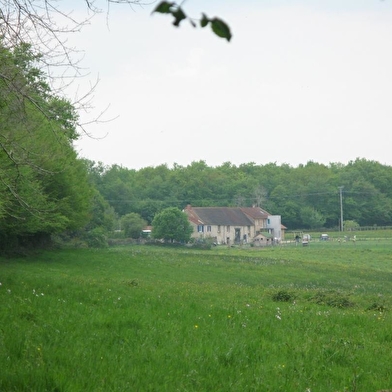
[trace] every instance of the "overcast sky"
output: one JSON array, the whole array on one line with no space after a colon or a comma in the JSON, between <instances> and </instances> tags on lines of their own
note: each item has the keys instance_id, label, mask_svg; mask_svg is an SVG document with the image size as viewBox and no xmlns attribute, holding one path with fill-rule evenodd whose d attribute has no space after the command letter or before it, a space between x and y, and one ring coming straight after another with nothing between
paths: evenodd
<instances>
[{"instance_id":1,"label":"overcast sky","mask_svg":"<svg viewBox=\"0 0 392 392\"><path fill-rule=\"evenodd\" d=\"M197 19L203 11L209 16L219 16L230 25L233 35L230 43L213 35L210 29L194 29L185 20L179 29L172 26L170 15L150 14L156 4L143 7L112 6L109 13L95 17L83 33L73 36L70 41L86 53L82 65L90 70L90 77L79 81L81 90L99 76L100 82L93 101L95 108L90 116L97 115L110 104L105 118L118 118L110 122L88 126L87 130L97 139L84 137L75 145L81 156L109 165L116 164L135 169L163 164L171 166L175 163L186 166L193 161L204 160L209 166L217 166L225 162L266 164L272 162L296 165L310 161L327 164L333 162L345 163L360 157L392 166L392 0L298 1L255 1L248 0L226 1L208 1L187 0L183 9Z\"/></svg>"}]
</instances>

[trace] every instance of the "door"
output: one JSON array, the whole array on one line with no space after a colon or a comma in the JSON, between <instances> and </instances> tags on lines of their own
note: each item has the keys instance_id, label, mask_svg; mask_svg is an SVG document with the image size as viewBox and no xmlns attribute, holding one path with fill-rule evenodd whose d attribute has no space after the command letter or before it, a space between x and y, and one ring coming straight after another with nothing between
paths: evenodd
<instances>
[{"instance_id":1,"label":"door","mask_svg":"<svg viewBox=\"0 0 392 392\"><path fill-rule=\"evenodd\" d=\"M240 243L241 239L241 229L239 228L235 228L235 243Z\"/></svg>"}]
</instances>

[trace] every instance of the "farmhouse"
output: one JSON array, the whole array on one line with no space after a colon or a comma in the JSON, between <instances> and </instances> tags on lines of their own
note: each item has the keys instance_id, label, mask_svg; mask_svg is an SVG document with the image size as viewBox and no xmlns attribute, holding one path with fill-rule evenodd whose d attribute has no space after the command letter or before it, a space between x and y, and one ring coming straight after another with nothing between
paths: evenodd
<instances>
[{"instance_id":1,"label":"farmhouse","mask_svg":"<svg viewBox=\"0 0 392 392\"><path fill-rule=\"evenodd\" d=\"M283 238L284 230L282 230L281 217L277 215L271 215L266 211L258 207L193 207L189 204L184 210L194 230L192 236L194 239L201 239L210 238L218 244L237 244L252 243L256 246L263 246L270 245L275 241L279 241Z\"/></svg>"}]
</instances>

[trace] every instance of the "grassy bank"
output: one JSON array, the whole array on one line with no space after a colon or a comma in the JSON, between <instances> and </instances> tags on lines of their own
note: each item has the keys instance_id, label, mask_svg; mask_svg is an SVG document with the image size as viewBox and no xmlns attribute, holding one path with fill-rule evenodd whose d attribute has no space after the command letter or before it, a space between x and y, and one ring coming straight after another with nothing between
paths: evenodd
<instances>
[{"instance_id":1,"label":"grassy bank","mask_svg":"<svg viewBox=\"0 0 392 392\"><path fill-rule=\"evenodd\" d=\"M386 241L358 241L354 243L311 243L309 247L292 246L263 249L236 249L218 248L208 251L137 246L99 250L72 250L49 252L30 259L0 260L0 391L316 391L374 391L392 388L392 373L390 366L392 343L391 317L392 301L392 243Z\"/></svg>"}]
</instances>

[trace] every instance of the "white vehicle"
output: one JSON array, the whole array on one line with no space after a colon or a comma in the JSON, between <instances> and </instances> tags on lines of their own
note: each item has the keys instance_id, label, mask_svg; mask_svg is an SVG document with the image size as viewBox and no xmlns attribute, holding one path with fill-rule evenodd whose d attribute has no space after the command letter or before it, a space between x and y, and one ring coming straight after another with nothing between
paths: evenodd
<instances>
[{"instance_id":1,"label":"white vehicle","mask_svg":"<svg viewBox=\"0 0 392 392\"><path fill-rule=\"evenodd\" d=\"M311 238L310 234L304 234L302 238L302 244L303 246L307 246L309 243Z\"/></svg>"}]
</instances>

